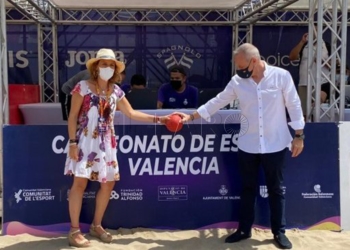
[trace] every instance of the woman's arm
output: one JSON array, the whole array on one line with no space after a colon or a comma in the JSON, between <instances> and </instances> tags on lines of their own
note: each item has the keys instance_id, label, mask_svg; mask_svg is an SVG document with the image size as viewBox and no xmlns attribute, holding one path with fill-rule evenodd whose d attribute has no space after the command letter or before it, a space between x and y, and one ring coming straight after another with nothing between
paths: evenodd
<instances>
[{"instance_id":1,"label":"woman's arm","mask_svg":"<svg viewBox=\"0 0 350 250\"><path fill-rule=\"evenodd\" d=\"M83 102L83 96L77 93L73 93L72 96L71 103L71 107L68 120L68 127L69 139L72 140L76 139L77 122L79 113Z\"/></svg>"},{"instance_id":2,"label":"woman's arm","mask_svg":"<svg viewBox=\"0 0 350 250\"><path fill-rule=\"evenodd\" d=\"M77 140L76 136L77 124L78 117L83 101L83 96L76 92L73 92L71 102L71 107L68 119L68 126L69 140ZM77 143L79 142L70 142L69 145L69 157L73 160L78 160L78 150Z\"/></svg>"},{"instance_id":3,"label":"woman's arm","mask_svg":"<svg viewBox=\"0 0 350 250\"><path fill-rule=\"evenodd\" d=\"M144 122L155 123L159 122L163 124L165 124L168 119L169 119L168 116L164 116L158 117L154 115L149 115L133 109L128 101L124 96L123 98L118 101L117 105L120 111L129 118L135 120Z\"/></svg>"}]
</instances>

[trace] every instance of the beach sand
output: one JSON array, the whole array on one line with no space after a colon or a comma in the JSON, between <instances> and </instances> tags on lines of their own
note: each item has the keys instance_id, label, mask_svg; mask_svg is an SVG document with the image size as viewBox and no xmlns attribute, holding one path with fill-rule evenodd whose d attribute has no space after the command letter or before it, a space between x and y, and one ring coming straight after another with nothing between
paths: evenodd
<instances>
[{"instance_id":1,"label":"beach sand","mask_svg":"<svg viewBox=\"0 0 350 250\"><path fill-rule=\"evenodd\" d=\"M120 250L144 250L148 249L157 250L175 249L182 250L224 250L233 249L238 250L259 249L264 250L273 249L277 249L272 238L271 230L253 229L252 238L233 244L227 244L223 242L226 236L234 231L225 229L195 230L172 231L166 230L158 230L141 228L129 229L121 229L116 230L108 230L113 236L113 242L110 244L105 244L98 241L98 240L87 235L87 237L91 242L91 247L84 249L109 250L107 249ZM293 244L293 249L298 250L350 250L350 232L336 232L321 230L309 230L305 231L297 230L288 230L286 234ZM12 236L0 236L0 249L13 250L25 250L34 249L39 250L62 249L74 249L68 246L66 235L58 237L50 238L38 237L27 234Z\"/></svg>"}]
</instances>

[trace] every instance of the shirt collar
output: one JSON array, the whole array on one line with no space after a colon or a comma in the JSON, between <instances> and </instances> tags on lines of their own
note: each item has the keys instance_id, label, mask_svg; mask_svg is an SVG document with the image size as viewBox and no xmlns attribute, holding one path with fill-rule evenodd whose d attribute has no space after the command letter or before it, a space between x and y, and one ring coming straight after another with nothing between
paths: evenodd
<instances>
[{"instance_id":1,"label":"shirt collar","mask_svg":"<svg viewBox=\"0 0 350 250\"><path fill-rule=\"evenodd\" d=\"M264 78L268 75L271 69L271 66L266 63L266 61L263 61L265 66L265 69L263 73Z\"/></svg>"}]
</instances>

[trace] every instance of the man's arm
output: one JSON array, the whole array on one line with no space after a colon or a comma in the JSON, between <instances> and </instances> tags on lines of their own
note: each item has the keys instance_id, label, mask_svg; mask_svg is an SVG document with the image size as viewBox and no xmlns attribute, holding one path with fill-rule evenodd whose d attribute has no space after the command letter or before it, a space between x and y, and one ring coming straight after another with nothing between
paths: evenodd
<instances>
[{"instance_id":1,"label":"man's arm","mask_svg":"<svg viewBox=\"0 0 350 250\"><path fill-rule=\"evenodd\" d=\"M289 72L287 71L286 71L284 76L283 77L283 94L285 102L285 105L288 111L291 121L289 124L295 131L296 134L300 134L303 133L303 128L304 130L305 123L302 110L301 105L300 99L295 87L293 80Z\"/></svg>"},{"instance_id":2,"label":"man's arm","mask_svg":"<svg viewBox=\"0 0 350 250\"><path fill-rule=\"evenodd\" d=\"M157 101L157 109L162 109L163 103L159 101Z\"/></svg>"},{"instance_id":3,"label":"man's arm","mask_svg":"<svg viewBox=\"0 0 350 250\"><path fill-rule=\"evenodd\" d=\"M193 92L193 96L194 108L198 108L199 98L199 93L198 88L194 87Z\"/></svg>"},{"instance_id":4,"label":"man's arm","mask_svg":"<svg viewBox=\"0 0 350 250\"><path fill-rule=\"evenodd\" d=\"M309 34L305 33L300 41L291 51L289 57L290 61L295 61L300 59L299 56L300 52L307 41L307 35Z\"/></svg>"},{"instance_id":5,"label":"man's arm","mask_svg":"<svg viewBox=\"0 0 350 250\"><path fill-rule=\"evenodd\" d=\"M234 89L234 80L231 80L227 85L223 91L219 93L216 97L213 98L203 105L199 107L195 113L193 113L194 119L201 117L208 121L210 121L210 117L220 109L224 107L230 103L232 101L236 100L237 96Z\"/></svg>"},{"instance_id":6,"label":"man's arm","mask_svg":"<svg viewBox=\"0 0 350 250\"><path fill-rule=\"evenodd\" d=\"M163 86L165 85L163 85L159 88L158 92L157 105L157 109L162 109L165 98L164 95L164 90Z\"/></svg>"},{"instance_id":7,"label":"man's arm","mask_svg":"<svg viewBox=\"0 0 350 250\"><path fill-rule=\"evenodd\" d=\"M77 83L83 80L86 80L90 78L90 75L88 70L83 70L69 79L68 81L63 84L61 88L62 92L63 92L68 95L70 94L74 87Z\"/></svg>"},{"instance_id":8,"label":"man's arm","mask_svg":"<svg viewBox=\"0 0 350 250\"><path fill-rule=\"evenodd\" d=\"M221 108L225 106L232 101L237 99L237 96L233 87L233 80L232 80L227 84L226 88L215 97L210 100L205 104L201 106L194 112L190 115L184 113L176 112L178 114L182 117L182 122L192 121L201 117L208 121L210 121L210 119L211 115L218 111Z\"/></svg>"}]
</instances>

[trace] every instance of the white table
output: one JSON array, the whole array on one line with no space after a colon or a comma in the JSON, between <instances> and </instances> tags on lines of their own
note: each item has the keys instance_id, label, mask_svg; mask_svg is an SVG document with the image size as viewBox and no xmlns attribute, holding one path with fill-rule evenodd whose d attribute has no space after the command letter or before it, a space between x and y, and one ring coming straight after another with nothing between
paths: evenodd
<instances>
[{"instance_id":1,"label":"white table","mask_svg":"<svg viewBox=\"0 0 350 250\"><path fill-rule=\"evenodd\" d=\"M18 105L23 115L24 119L26 125L66 125L67 121L63 121L61 107L60 103L36 103L34 104L26 104ZM231 123L238 123L240 111L231 109L229 110L220 110L215 114L212 117L210 122L208 122L203 119L197 119L189 124L200 124L223 123L226 121L230 120ZM130 119L124 115L118 110L115 115L114 121L116 125L141 125L147 123L135 121ZM193 110L189 109L178 110L164 109L165 110L160 109L158 110L139 110L145 113L160 116L170 114L173 112L178 111L189 114L193 113ZM344 121L350 121L350 109L345 109L344 116ZM322 122L328 122L325 116Z\"/></svg>"},{"instance_id":2,"label":"white table","mask_svg":"<svg viewBox=\"0 0 350 250\"><path fill-rule=\"evenodd\" d=\"M19 106L24 118L25 125L66 125L67 121L63 121L61 107L60 103L36 103L34 104L23 104ZM202 124L225 123L225 120L234 123L239 123L240 110L220 110L215 114L212 117L210 122L208 122L203 119L197 119L189 124ZM114 121L116 125L142 125L147 123L132 120L124 115L118 110L115 115ZM145 113L159 116L171 114L172 113L178 111L189 114L193 113L193 109L174 110L168 109L159 109L155 110L139 110Z\"/></svg>"}]
</instances>

